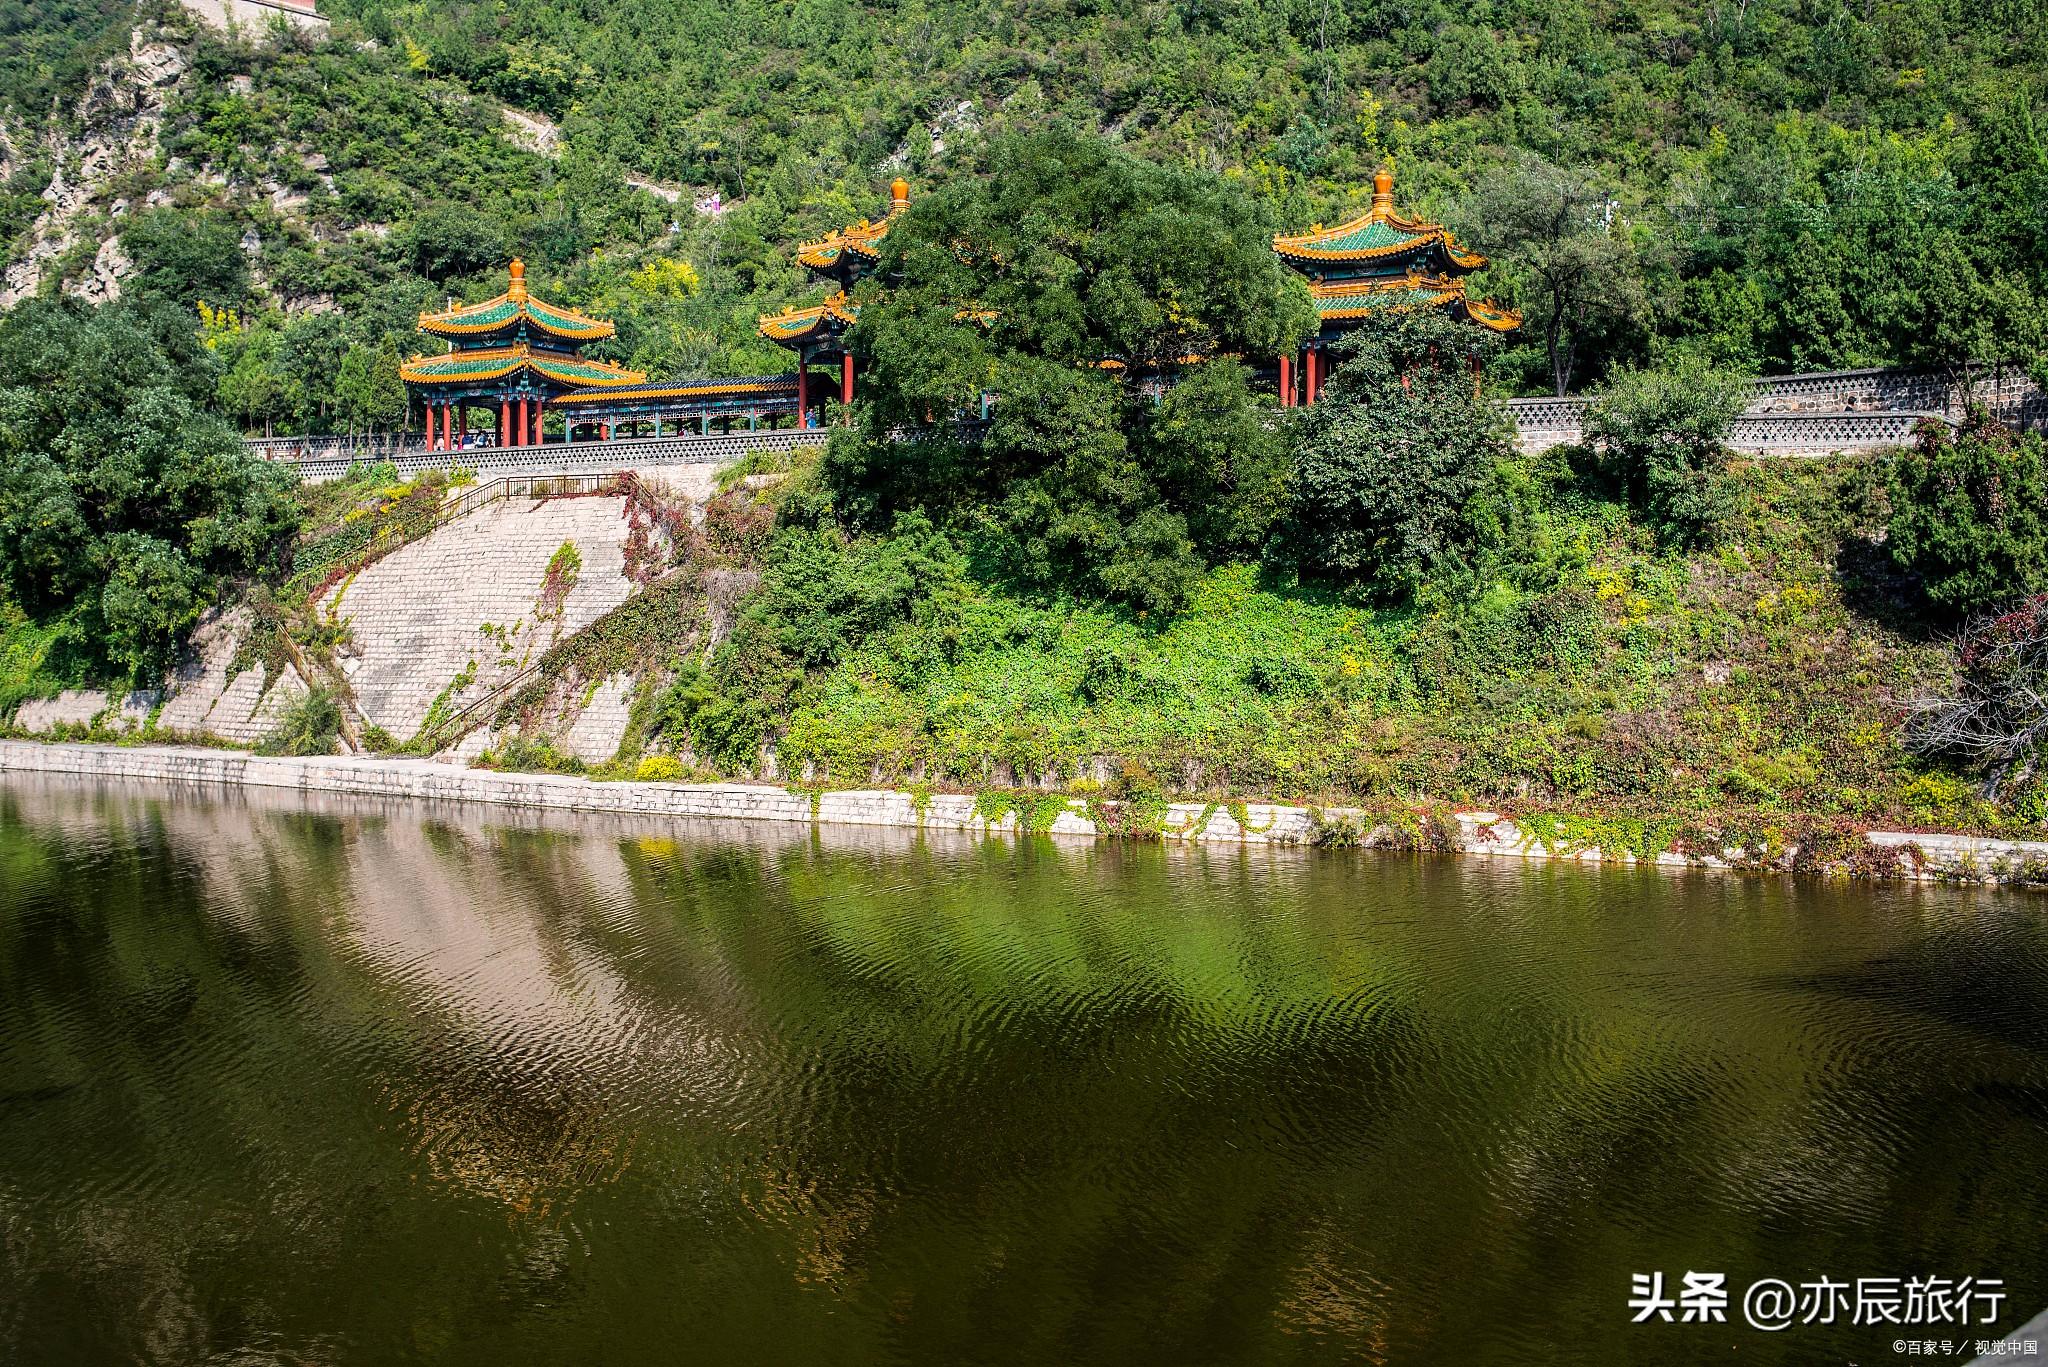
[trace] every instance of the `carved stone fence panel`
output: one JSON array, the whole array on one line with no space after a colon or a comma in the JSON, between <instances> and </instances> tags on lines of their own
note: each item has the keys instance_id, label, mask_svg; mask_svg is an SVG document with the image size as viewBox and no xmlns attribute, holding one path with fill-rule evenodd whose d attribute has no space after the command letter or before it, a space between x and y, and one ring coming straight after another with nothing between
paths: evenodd
<instances>
[{"instance_id":1,"label":"carved stone fence panel","mask_svg":"<svg viewBox=\"0 0 2048 1367\"><path fill-rule=\"evenodd\" d=\"M291 439L288 446L275 441L249 443L250 448L268 459L293 462L307 482L322 482L342 476L353 463L390 461L403 476L454 466L475 470L480 478L531 473L596 473L674 465L724 464L757 452L781 452L824 444L829 434L819 429L789 429L719 435L621 439L607 442L551 443L527 447L488 447L449 452L427 450L423 443L353 443L315 439Z\"/></svg>"}]
</instances>

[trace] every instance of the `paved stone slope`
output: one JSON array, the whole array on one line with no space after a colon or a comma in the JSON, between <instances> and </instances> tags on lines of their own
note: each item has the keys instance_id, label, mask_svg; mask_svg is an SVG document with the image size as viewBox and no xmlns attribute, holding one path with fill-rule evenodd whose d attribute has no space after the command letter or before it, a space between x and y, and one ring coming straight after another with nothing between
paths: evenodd
<instances>
[{"instance_id":1,"label":"paved stone slope","mask_svg":"<svg viewBox=\"0 0 2048 1367\"><path fill-rule=\"evenodd\" d=\"M494 502L396 551L329 589L314 608L349 627L349 642L339 654L362 718L403 742L415 735L438 698L446 710L475 699L539 659L549 646L621 604L635 585L624 575L624 499L607 496ZM307 691L290 669L265 686L262 669L231 667L248 623L243 611L236 609L210 616L193 635L193 656L167 683L165 694L140 693L121 698L81 690L23 704L14 721L31 734L100 720L113 729L139 730L151 717L162 732L252 745L274 730L282 711ZM629 710L628 679L609 679L566 702L550 720L565 751L597 763L612 757L624 733ZM564 593L547 594L548 565L566 543L580 562ZM468 759L493 739L480 733L468 738L462 754Z\"/></svg>"},{"instance_id":2,"label":"paved stone slope","mask_svg":"<svg viewBox=\"0 0 2048 1367\"><path fill-rule=\"evenodd\" d=\"M353 644L342 663L363 718L405 741L417 732L438 697L448 709L474 699L536 660L554 643L622 603L634 586L624 575L625 505L618 497L577 497L492 503L373 564L327 591L318 610L349 624ZM567 543L582 561L566 594L551 603L543 592L550 562Z\"/></svg>"}]
</instances>

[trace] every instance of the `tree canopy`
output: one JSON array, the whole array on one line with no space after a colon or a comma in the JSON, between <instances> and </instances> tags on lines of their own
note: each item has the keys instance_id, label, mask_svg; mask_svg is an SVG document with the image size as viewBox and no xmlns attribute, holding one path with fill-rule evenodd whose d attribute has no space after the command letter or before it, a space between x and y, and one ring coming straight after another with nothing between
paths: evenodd
<instances>
[{"instance_id":1,"label":"tree canopy","mask_svg":"<svg viewBox=\"0 0 2048 1367\"><path fill-rule=\"evenodd\" d=\"M991 142L985 175L956 181L915 203L884 241L881 265L860 292L861 314L850 344L866 364L859 430L835 441L828 471L842 511L870 523L911 507L974 514L985 545L1021 581L1046 587L1073 581L1147 611L1171 610L1205 561L1255 548L1280 512L1281 444L1236 355L1269 356L1295 346L1314 326L1307 290L1270 252L1271 218L1257 200L1226 179L1145 162L1095 136L1061 128ZM978 417L984 394L995 398L986 428L965 441L958 424Z\"/></svg>"},{"instance_id":2,"label":"tree canopy","mask_svg":"<svg viewBox=\"0 0 2048 1367\"><path fill-rule=\"evenodd\" d=\"M1758 373L2041 354L2048 299L2048 148L2038 127L2048 87L2048 31L2035 4L1966 8L1909 0L1865 11L1780 0L1701 8L1654 0L1319 8L1288 0L1209 6L1029 8L928 0L905 6L597 0L567 8L541 0L325 0L328 35L193 34L193 72L171 90L159 161L126 173L119 212L94 229L120 233L151 288L296 334L275 353L278 429L338 428L350 421L320 384L350 347L414 349L416 312L451 295L473 302L502 288L503 256L524 255L536 289L571 306L618 309L622 330L602 354L662 373L745 374L788 368L792 359L753 331L758 313L816 298L790 247L878 210L889 177L906 174L918 200L990 168L998 143L1061 126L1098 131L1145 163L1224 178L1261 228L1337 222L1360 208L1375 169L1391 160L1402 206L1449 223L1493 261L1476 286L1524 310L1530 325L1492 362L1495 381L1525 393L1582 390L1679 342L1723 365ZM47 206L41 193L57 170L42 135L84 116L68 103L93 63L121 50L126 9L90 0L35 6L0 1L0 34L20 38L0 65L0 101L15 112L0 159L0 228L14 238ZM685 298L655 298L637 273L654 260L687 262L701 284ZM1164 253L1205 250L1157 217L1146 227ZM1107 289L1085 326L1105 327L1117 305ZM177 6L151 3L142 14L189 25ZM692 210L715 190L720 213ZM90 252L54 264L78 272Z\"/></svg>"},{"instance_id":3,"label":"tree canopy","mask_svg":"<svg viewBox=\"0 0 2048 1367\"><path fill-rule=\"evenodd\" d=\"M1500 412L1478 394L1472 367L1489 336L1433 310L1374 314L1341 345L1339 362L1317 404L1303 411L1295 443L1292 484L1295 518L1290 538L1292 559L1302 576L1358 585L1377 598L1397 602L1413 597L1428 575L1451 568L1477 545L1482 519L1477 504L1497 465L1511 452Z\"/></svg>"},{"instance_id":4,"label":"tree canopy","mask_svg":"<svg viewBox=\"0 0 2048 1367\"><path fill-rule=\"evenodd\" d=\"M35 619L63 621L72 667L86 675L118 674L145 680L169 663L185 634L219 595L222 578L256 572L296 523L296 472L247 456L232 428L201 407L213 375L179 313L32 302L0 318L0 576L10 597Z\"/></svg>"}]
</instances>

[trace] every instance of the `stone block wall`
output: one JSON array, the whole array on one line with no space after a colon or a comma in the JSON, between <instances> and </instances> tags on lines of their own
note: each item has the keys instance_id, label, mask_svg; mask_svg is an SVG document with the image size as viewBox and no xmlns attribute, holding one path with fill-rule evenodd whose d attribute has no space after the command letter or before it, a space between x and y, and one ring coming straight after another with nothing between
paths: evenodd
<instances>
[{"instance_id":1,"label":"stone block wall","mask_svg":"<svg viewBox=\"0 0 2048 1367\"><path fill-rule=\"evenodd\" d=\"M624 575L624 499L612 495L492 503L400 549L329 589L317 607L349 625L353 644L342 663L362 716L403 742L418 731L438 697L446 710L476 698L537 660L552 645L622 603L635 586ZM557 605L542 600L549 563L564 544L572 544L581 560L572 587Z\"/></svg>"},{"instance_id":2,"label":"stone block wall","mask_svg":"<svg viewBox=\"0 0 2048 1367\"><path fill-rule=\"evenodd\" d=\"M188 747L98 745L0 741L0 772L66 773L94 778L245 787L392 798L460 801L566 812L609 813L652 820L726 818L765 823L903 827L988 834L1019 834L1020 822L1014 811L990 816L974 796L873 790L810 793L760 785L590 781L581 777L472 770L437 761L354 758L286 759ZM1872 832L1865 838L1871 857L1856 872L1880 872L1905 879L2048 882L2048 842L2020 842L1941 834ZM1677 870L1706 868L1764 870L1790 868L1794 850L1761 860L1734 850L1707 856L1662 853L1645 862L1628 853L1559 844L1552 847L1494 812L1454 813L1450 840L1462 854L1652 865ZM1221 803L1180 803L1170 806L1157 833L1165 840L1253 844L1299 844L1313 839L1322 822L1358 818L1356 812L1255 803L1242 806L1242 823ZM1094 837L1103 834L1079 803L1070 803L1050 825L1050 836Z\"/></svg>"}]
</instances>

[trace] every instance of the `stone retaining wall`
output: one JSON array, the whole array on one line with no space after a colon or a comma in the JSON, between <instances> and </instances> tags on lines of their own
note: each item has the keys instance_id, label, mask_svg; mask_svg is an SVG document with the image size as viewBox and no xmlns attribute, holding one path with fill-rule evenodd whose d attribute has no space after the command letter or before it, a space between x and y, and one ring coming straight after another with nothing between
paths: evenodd
<instances>
[{"instance_id":1,"label":"stone retaining wall","mask_svg":"<svg viewBox=\"0 0 2048 1367\"><path fill-rule=\"evenodd\" d=\"M417 733L437 697L448 708L458 707L534 662L555 642L581 629L626 600L635 585L624 573L625 501L611 495L490 503L379 559L315 600L315 610L352 624L343 666L362 716L402 742ZM550 562L564 544L574 546L582 564L560 602L544 601L543 588Z\"/></svg>"},{"instance_id":2,"label":"stone retaining wall","mask_svg":"<svg viewBox=\"0 0 2048 1367\"><path fill-rule=\"evenodd\" d=\"M668 819L730 818L759 822L908 827L1012 835L1021 829L1016 812L985 817L974 796L873 790L809 793L762 785L596 782L579 777L472 770L428 760L349 758L263 758L240 752L173 746L121 746L0 740L0 772L64 773L102 779L300 790L315 793L479 802L558 811L611 813ZM2048 842L2020 842L1948 835L1870 832L1866 839L1873 857L1851 872L1883 871L1902 878L1987 882L2048 880ZM1320 821L1357 814L1264 803L1244 804L1242 824L1221 804L1177 803L1168 808L1159 834L1167 840L1295 845L1313 839ZM1662 853L1649 862L1588 848L1552 848L1490 812L1456 813L1454 840L1464 853L1523 858L1563 858L1591 862L1651 863L1668 868L1789 868L1791 850L1769 860ZM1049 825L1051 835L1093 837L1102 832L1075 802Z\"/></svg>"}]
</instances>

